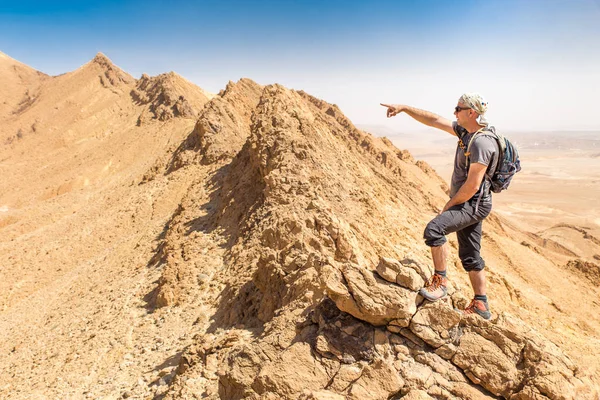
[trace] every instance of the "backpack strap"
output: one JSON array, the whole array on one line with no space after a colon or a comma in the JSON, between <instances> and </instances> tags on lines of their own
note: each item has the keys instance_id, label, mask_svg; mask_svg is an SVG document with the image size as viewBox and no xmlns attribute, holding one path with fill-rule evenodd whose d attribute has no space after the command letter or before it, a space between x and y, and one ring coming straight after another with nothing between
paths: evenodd
<instances>
[{"instance_id":1,"label":"backpack strap","mask_svg":"<svg viewBox=\"0 0 600 400\"><path fill-rule=\"evenodd\" d=\"M467 159L467 163L468 161L468 157L470 154L470 150L471 146L474 141L478 136L478 135L483 134L485 135L485 132L490 132L483 129L486 129L484 128L480 128L479 130L474 133L469 142L467 145L467 147L465 152L465 156ZM488 135L485 136L493 136L488 134Z\"/></svg>"},{"instance_id":2,"label":"backpack strap","mask_svg":"<svg viewBox=\"0 0 600 400\"><path fill-rule=\"evenodd\" d=\"M476 139L481 136L488 136L494 138L498 146L499 151L497 154L497 159L496 170L500 167L501 160L506 146L502 137L498 134L492 131L482 128L474 133L465 149L464 147L466 162L467 174L470 167L470 149L475 140ZM491 182L495 171L491 171L491 176L486 170L485 177ZM476 210L477 210L481 196L477 200ZM461 141L462 143L462 136Z\"/></svg>"},{"instance_id":3,"label":"backpack strap","mask_svg":"<svg viewBox=\"0 0 600 400\"><path fill-rule=\"evenodd\" d=\"M494 138L498 146L499 153L498 156L499 161L502 157L502 156L506 150L506 144L503 136L495 132L481 129L482 130L477 131L471 139L468 144L465 151L465 155L467 163L467 168L470 161L469 159L470 153L470 149L476 138L482 136L486 136Z\"/></svg>"}]
</instances>

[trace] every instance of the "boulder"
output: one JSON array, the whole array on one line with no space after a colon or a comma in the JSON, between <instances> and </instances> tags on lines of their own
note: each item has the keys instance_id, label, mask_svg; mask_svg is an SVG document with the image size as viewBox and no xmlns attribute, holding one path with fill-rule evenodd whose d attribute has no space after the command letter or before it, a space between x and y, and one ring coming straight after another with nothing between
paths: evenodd
<instances>
[{"instance_id":1,"label":"boulder","mask_svg":"<svg viewBox=\"0 0 600 400\"><path fill-rule=\"evenodd\" d=\"M372 271L362 268L355 264L348 263L342 265L341 270L329 265L324 266L322 276L328 295L335 303L339 309L352 315L357 318L377 326L386 325L391 321L395 321L395 325L403 327L408 326L410 319L417 309L418 297L416 292L385 281Z\"/></svg>"},{"instance_id":2,"label":"boulder","mask_svg":"<svg viewBox=\"0 0 600 400\"><path fill-rule=\"evenodd\" d=\"M398 392L404 386L404 382L398 374L396 370L390 361L382 359L378 359L373 363L365 367L362 374L359 379L354 382L349 390L347 399L368 400L386 399Z\"/></svg>"},{"instance_id":3,"label":"boulder","mask_svg":"<svg viewBox=\"0 0 600 400\"><path fill-rule=\"evenodd\" d=\"M423 287L425 281L421 275L412 267L405 266L399 261L392 258L381 257L376 271L382 278L390 282L395 283L405 288L416 291ZM409 264L413 266L417 264Z\"/></svg>"}]
</instances>

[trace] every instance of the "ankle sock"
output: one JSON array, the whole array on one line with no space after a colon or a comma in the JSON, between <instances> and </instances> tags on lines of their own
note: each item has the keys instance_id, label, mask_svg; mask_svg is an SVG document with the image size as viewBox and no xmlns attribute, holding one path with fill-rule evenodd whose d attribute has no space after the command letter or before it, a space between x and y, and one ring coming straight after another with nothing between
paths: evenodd
<instances>
[{"instance_id":1,"label":"ankle sock","mask_svg":"<svg viewBox=\"0 0 600 400\"><path fill-rule=\"evenodd\" d=\"M487 303L487 295L475 295L474 299L477 300L479 300Z\"/></svg>"},{"instance_id":2,"label":"ankle sock","mask_svg":"<svg viewBox=\"0 0 600 400\"><path fill-rule=\"evenodd\" d=\"M435 274L440 275L438 276L446 277L446 270L442 271L435 270Z\"/></svg>"}]
</instances>

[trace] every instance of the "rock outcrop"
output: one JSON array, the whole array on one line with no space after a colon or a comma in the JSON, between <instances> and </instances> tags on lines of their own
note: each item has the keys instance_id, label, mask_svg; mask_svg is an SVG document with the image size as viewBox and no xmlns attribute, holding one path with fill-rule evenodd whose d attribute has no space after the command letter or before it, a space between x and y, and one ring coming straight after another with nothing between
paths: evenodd
<instances>
[{"instance_id":1,"label":"rock outcrop","mask_svg":"<svg viewBox=\"0 0 600 400\"><path fill-rule=\"evenodd\" d=\"M209 130L213 136L248 138L234 156L216 146L196 146L197 162L214 162L212 178L193 191L213 189L203 206L189 198L171 224L166 241L170 247L159 293L188 293L184 296L163 296L162 306L182 304L193 294L193 276L203 274L224 287L207 333L184 354L166 398L181 398L194 391L208 397L233 399L320 398L382 399L391 398L458 398L567 399L586 393L586 381L572 361L554 345L513 316L502 313L490 322L454 310L466 306L467 294L451 287L449 301L426 303L416 292L432 272L417 230L399 228L423 223L412 216L422 214L424 204L433 209L442 203L445 186L424 163L418 163L386 142L359 131L334 107L307 95L275 85L263 88L250 122L237 116L250 114L247 101L222 128ZM198 240L219 231L223 239L220 267L196 265L193 269L177 254L189 254L191 245L180 238L178 247L172 245L184 226ZM216 108L212 121L233 116L232 110L221 116ZM187 384L197 376L203 377L201 386ZM245 83L245 98L257 88ZM211 126L201 118L196 126Z\"/></svg>"},{"instance_id":2,"label":"rock outcrop","mask_svg":"<svg viewBox=\"0 0 600 400\"><path fill-rule=\"evenodd\" d=\"M136 104L147 106L138 118L138 126L142 125L151 119L156 119L160 121L165 121L176 117L191 118L197 118L198 114L204 105L213 96L173 72L162 74L155 77L151 77L145 74L136 82L136 87L131 92L131 96Z\"/></svg>"},{"instance_id":3,"label":"rock outcrop","mask_svg":"<svg viewBox=\"0 0 600 400\"><path fill-rule=\"evenodd\" d=\"M262 86L246 78L231 83L214 98L173 73L135 80L101 55L75 71L56 77L40 77L0 55L1 80L14 79L16 84L3 87L25 102L9 101L0 107L1 139L17 138L0 149L3 183L12 190L1 193L0 246L3 256L0 284L0 398L329 399L596 399L599 379L594 373L598 343L595 299L584 304L571 293L595 293L596 264L551 240L555 233L525 234L494 213L486 220L484 245L494 319L487 321L459 312L472 296L467 277L454 254L449 258L449 297L435 304L423 300L417 292L432 272L429 250L422 241L423 226L446 203L447 186L431 167L385 140L357 129L337 106L279 85ZM582 243L591 246L594 238L585 235ZM558 290L553 283L565 276Z\"/></svg>"},{"instance_id":4,"label":"rock outcrop","mask_svg":"<svg viewBox=\"0 0 600 400\"><path fill-rule=\"evenodd\" d=\"M128 74L113 64L111 60L102 53L98 53L90 63L99 66L103 73L99 75L100 83L106 88L114 86L118 86L121 84L132 84L135 80Z\"/></svg>"}]
</instances>

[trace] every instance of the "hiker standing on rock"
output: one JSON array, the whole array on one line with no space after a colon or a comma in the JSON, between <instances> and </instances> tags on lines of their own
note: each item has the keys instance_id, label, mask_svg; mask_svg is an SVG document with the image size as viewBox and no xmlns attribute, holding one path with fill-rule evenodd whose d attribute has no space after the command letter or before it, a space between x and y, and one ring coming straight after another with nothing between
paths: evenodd
<instances>
[{"instance_id":1,"label":"hiker standing on rock","mask_svg":"<svg viewBox=\"0 0 600 400\"><path fill-rule=\"evenodd\" d=\"M480 94L468 93L460 97L454 111L456 121L450 121L431 112L404 105L380 104L387 107L387 117L392 117L403 112L424 124L447 132L459 138L455 156L450 192L450 198L439 215L429 222L424 233L425 242L431 249L435 272L419 293L429 301L437 301L447 295L447 280L446 276L448 247L446 235L456 231L459 247L459 254L463 267L468 273L474 293L474 298L465 310L466 313L475 313L486 319L491 318L486 292L485 263L480 255L482 232L482 222L492 210L492 199L489 180L484 178L495 171L498 161L499 147L493 136L479 134L485 131L495 132L495 128L489 125L484 116L487 109L487 104Z\"/></svg>"}]
</instances>

